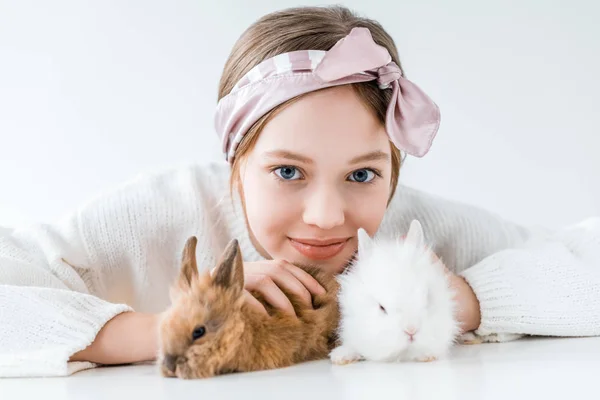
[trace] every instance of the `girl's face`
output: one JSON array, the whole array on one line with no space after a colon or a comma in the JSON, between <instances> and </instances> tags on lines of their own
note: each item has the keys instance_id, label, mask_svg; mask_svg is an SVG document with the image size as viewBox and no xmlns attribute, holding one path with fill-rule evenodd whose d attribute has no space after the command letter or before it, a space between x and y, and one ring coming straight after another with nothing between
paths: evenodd
<instances>
[{"instance_id":1,"label":"girl's face","mask_svg":"<svg viewBox=\"0 0 600 400\"><path fill-rule=\"evenodd\" d=\"M254 243L264 256L304 265L315 265L332 272L340 272L357 249L357 230L362 226L371 236L377 231L385 212L390 191L391 169L391 148L384 127L349 86L340 86L311 93L282 109L263 129L240 171L247 220Z\"/></svg>"}]
</instances>

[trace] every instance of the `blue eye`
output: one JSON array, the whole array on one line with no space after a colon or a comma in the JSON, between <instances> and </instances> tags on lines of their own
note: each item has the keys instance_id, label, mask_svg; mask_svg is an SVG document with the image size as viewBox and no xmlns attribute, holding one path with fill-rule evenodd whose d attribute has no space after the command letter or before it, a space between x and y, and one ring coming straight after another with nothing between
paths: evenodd
<instances>
[{"instance_id":1,"label":"blue eye","mask_svg":"<svg viewBox=\"0 0 600 400\"><path fill-rule=\"evenodd\" d=\"M354 182L362 183L366 183L372 181L375 177L376 176L375 172L369 169L360 169L351 173L349 179Z\"/></svg>"},{"instance_id":2,"label":"blue eye","mask_svg":"<svg viewBox=\"0 0 600 400\"><path fill-rule=\"evenodd\" d=\"M275 174L280 178L284 180L296 180L301 178L301 175L297 168L290 166L284 166L278 168L274 170Z\"/></svg>"}]
</instances>

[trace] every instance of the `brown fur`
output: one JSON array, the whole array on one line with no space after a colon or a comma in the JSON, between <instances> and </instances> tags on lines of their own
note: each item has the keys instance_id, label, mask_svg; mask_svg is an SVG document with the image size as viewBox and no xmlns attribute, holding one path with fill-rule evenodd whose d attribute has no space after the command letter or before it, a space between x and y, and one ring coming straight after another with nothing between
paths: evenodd
<instances>
[{"instance_id":1,"label":"brown fur","mask_svg":"<svg viewBox=\"0 0 600 400\"><path fill-rule=\"evenodd\" d=\"M165 314L160 327L160 344L159 365L163 375L189 379L208 377L224 373L253 371L280 368L307 361L326 358L335 344L339 315L337 300L338 284L334 276L313 268L301 267L316 279L327 291L324 295L312 296L313 307L308 307L296 296L283 290L290 300L298 317L289 316L267 304L260 295L254 294L270 313L268 317L245 304L243 297L244 280L242 255L237 240L232 240L223 253L213 276L208 273L198 274L195 257L196 237L191 237L187 242L184 250L180 276L171 290L172 306ZM205 326L206 332L204 336L194 341L191 333L199 326Z\"/></svg>"}]
</instances>

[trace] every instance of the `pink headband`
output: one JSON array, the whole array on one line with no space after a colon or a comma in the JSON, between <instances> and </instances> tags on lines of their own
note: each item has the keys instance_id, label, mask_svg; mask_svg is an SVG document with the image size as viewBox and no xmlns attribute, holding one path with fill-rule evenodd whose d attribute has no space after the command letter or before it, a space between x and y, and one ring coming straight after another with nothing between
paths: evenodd
<instances>
[{"instance_id":1,"label":"pink headband","mask_svg":"<svg viewBox=\"0 0 600 400\"><path fill-rule=\"evenodd\" d=\"M281 54L264 61L250 70L235 86L230 93L219 101L215 117L215 128L222 141L223 150L227 160L232 161L238 145L250 127L263 115L278 105L299 95L324 88L345 84L377 80L380 89L392 88L393 92L386 114L386 131L391 141L397 148L417 157L422 157L427 153L438 130L440 119L438 106L417 86L403 77L399 67L392 60L388 50L373 41L370 31L366 28L354 28L347 36L339 41L328 51L307 50L297 51Z\"/></svg>"}]
</instances>

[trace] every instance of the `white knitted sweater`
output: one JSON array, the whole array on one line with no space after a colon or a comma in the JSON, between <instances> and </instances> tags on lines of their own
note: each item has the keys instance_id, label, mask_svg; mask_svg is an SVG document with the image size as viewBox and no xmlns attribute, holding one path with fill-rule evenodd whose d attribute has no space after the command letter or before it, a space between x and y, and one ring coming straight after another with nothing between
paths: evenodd
<instances>
[{"instance_id":1,"label":"white knitted sweater","mask_svg":"<svg viewBox=\"0 0 600 400\"><path fill-rule=\"evenodd\" d=\"M198 268L210 268L231 238L239 238L245 261L256 261L262 259L249 239L239 200L229 198L227 163L185 166L141 176L94 200L63 220L50 225L39 225L15 230L11 235L0 239L0 376L58 376L93 367L93 363L67 362L70 356L90 344L101 327L114 316L125 311L161 312L169 306L168 287L177 275L183 243L191 235L198 236ZM475 207L450 201L400 185L380 228L381 235L406 231L411 220L417 217L422 223L428 240L450 269L463 275L471 285L480 302L482 319L478 334L498 332L565 336L600 335L600 221L591 219L580 225L555 232L544 230L538 234Z\"/></svg>"}]
</instances>

